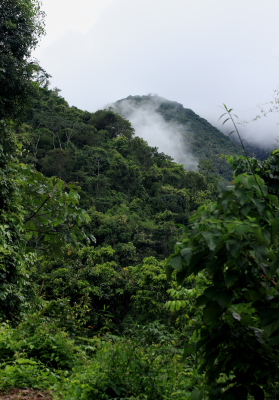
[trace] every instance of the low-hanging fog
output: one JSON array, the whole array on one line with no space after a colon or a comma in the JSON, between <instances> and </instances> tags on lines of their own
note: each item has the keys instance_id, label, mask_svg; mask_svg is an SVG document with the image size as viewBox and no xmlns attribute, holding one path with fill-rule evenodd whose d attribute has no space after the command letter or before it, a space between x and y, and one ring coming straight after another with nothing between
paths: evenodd
<instances>
[{"instance_id":1,"label":"low-hanging fog","mask_svg":"<svg viewBox=\"0 0 279 400\"><path fill-rule=\"evenodd\" d=\"M156 105L156 98L160 102L160 97L153 97L153 102L136 107L134 103L126 99L111 105L112 108L130 121L135 131L136 136L143 138L150 146L158 148L159 152L162 152L172 157L174 161L185 166L186 170L197 170L198 164L198 160L192 155L190 150L182 139L182 133L187 129L191 129L174 123L165 121L163 117L155 111L159 103Z\"/></svg>"}]
</instances>

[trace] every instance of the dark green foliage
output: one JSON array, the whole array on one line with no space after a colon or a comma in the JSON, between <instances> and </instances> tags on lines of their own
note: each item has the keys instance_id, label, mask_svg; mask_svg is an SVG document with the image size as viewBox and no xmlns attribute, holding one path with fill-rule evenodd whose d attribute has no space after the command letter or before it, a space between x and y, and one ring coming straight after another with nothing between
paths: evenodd
<instances>
[{"instance_id":1,"label":"dark green foliage","mask_svg":"<svg viewBox=\"0 0 279 400\"><path fill-rule=\"evenodd\" d=\"M30 277L40 293L46 300L51 301L55 299L68 299L70 309L65 308L66 315L61 322L61 327L74 334L80 330L88 333L88 329L94 332L111 331L119 333L123 331L124 327L138 323L148 323L154 319L166 322L170 317L163 304L168 298L166 291L170 286L165 276L165 262L159 262L153 257L145 259L142 264L123 268L123 259L118 255L124 254L124 258L134 262L135 248L131 242L126 245L119 246L115 252L110 246L97 249L84 247L78 252L69 247L65 249L64 258L57 259L52 261L40 259L30 272ZM76 316L76 321L80 321L74 326L72 324L71 307Z\"/></svg>"},{"instance_id":2,"label":"dark green foliage","mask_svg":"<svg viewBox=\"0 0 279 400\"><path fill-rule=\"evenodd\" d=\"M260 161L255 158L235 157L229 158L229 161L233 167L235 171L236 175L246 172L250 174L256 174L263 178L268 186L269 193L279 196L279 149L273 151L269 157L265 161Z\"/></svg>"},{"instance_id":3,"label":"dark green foliage","mask_svg":"<svg viewBox=\"0 0 279 400\"><path fill-rule=\"evenodd\" d=\"M95 238L91 235L87 236L85 235L81 226L86 224L89 220L88 214L83 210L79 208L79 196L75 185L67 184L61 180L55 177L47 178L40 173L25 165L21 165L18 169L18 183L19 187L22 192L20 200L24 211L23 227L28 241L28 251L34 251L46 254L52 253L52 256L57 257L67 242L76 245L80 241L94 242Z\"/></svg>"},{"instance_id":4,"label":"dark green foliage","mask_svg":"<svg viewBox=\"0 0 279 400\"><path fill-rule=\"evenodd\" d=\"M32 80L41 70L28 59L42 31L41 14L36 0L4 0L0 5L0 33L3 38L0 66L0 119L0 150L1 183L0 212L0 281L1 319L13 321L13 328L6 322L0 323L0 389L8 386L51 388L63 399L123 399L138 400L185 399L200 400L204 397L217 400L247 399L248 395L260 400L267 394L274 398L278 392L278 344L279 340L278 279L278 156L277 151L264 163L241 158L230 160L237 172L249 172L236 177L233 185L212 203L220 193L219 176L230 179L225 159L220 158L221 153L238 153L238 148L210 124L179 104L148 96L129 98L139 106L155 101L158 112L168 121L184 126L183 138L200 159L199 172L189 172L140 138L135 137L130 122L110 109L90 113L69 106L56 89L51 91L43 80L48 77L42 73L35 85ZM25 108L28 95L34 96L23 124L15 126L7 118L16 117ZM164 258L180 238L168 267L169 277L173 272L178 283L166 279ZM39 82L46 85L34 94ZM16 159L20 148L22 165ZM88 213L79 208L79 200ZM21 144L17 145L15 133Z\"/></svg>"},{"instance_id":5,"label":"dark green foliage","mask_svg":"<svg viewBox=\"0 0 279 400\"><path fill-rule=\"evenodd\" d=\"M0 223L1 227L0 236L0 288L1 294L0 298L1 306L0 318L13 318L19 313L19 305L23 303L23 296L22 289L24 270L24 256L22 252L22 248L25 242L22 226L23 222L23 208L21 203L20 192L16 180L16 175L18 171L18 167L15 163L16 143L12 128L12 124L2 120L0 122L0 162L1 166L0 173L1 177L0 190Z\"/></svg>"},{"instance_id":6,"label":"dark green foliage","mask_svg":"<svg viewBox=\"0 0 279 400\"><path fill-rule=\"evenodd\" d=\"M0 35L1 39L0 58L0 119L14 117L18 118L18 115L26 105L26 101L30 98L30 94L35 92L36 86L32 80L34 76L40 69L35 62L30 60L31 51L36 45L40 36L43 34L43 25L42 18L43 14L40 10L39 3L35 0L18 1L2 0L0 6Z\"/></svg>"},{"instance_id":7,"label":"dark green foliage","mask_svg":"<svg viewBox=\"0 0 279 400\"><path fill-rule=\"evenodd\" d=\"M107 138L112 139L120 136L124 136L130 139L134 132L133 128L131 126L130 122L122 118L112 110L99 110L93 114L90 120L89 119L89 124L94 125L98 131L103 131L101 130L107 131L108 135Z\"/></svg>"},{"instance_id":8,"label":"dark green foliage","mask_svg":"<svg viewBox=\"0 0 279 400\"><path fill-rule=\"evenodd\" d=\"M198 338L195 348L200 357L200 370L206 373L210 399L246 398L249 392L255 399L263 398L261 386L268 390L270 382L278 380L277 370L278 354L278 289L277 285L278 265L278 198L267 191L273 186L266 186L264 181L258 176L244 174L236 177L232 186L214 203L201 207L192 219L184 241L177 247L177 251L170 259L169 274L175 271L179 283L192 274L197 275L200 271L204 270L209 280L208 285L197 300L196 305L202 308L202 321L196 325L196 334ZM264 165L274 165L274 154ZM227 379L220 379L224 373Z\"/></svg>"},{"instance_id":9,"label":"dark green foliage","mask_svg":"<svg viewBox=\"0 0 279 400\"><path fill-rule=\"evenodd\" d=\"M129 122L110 110L100 110L92 114L70 107L57 91L51 91L44 88L34 103L18 133L27 150L23 154L23 161L32 163L47 176L55 175L67 182L76 182L81 188L81 204L90 211L92 221L87 230L96 237L97 245L112 245L116 251L123 267L142 261L144 257L153 256L163 258L168 255L179 234L176 224L187 223L189 214L207 199L214 197L219 192L217 179L194 172L187 172L183 167L171 161L170 157L158 152L156 148L149 147L145 141L137 137L133 137L134 131ZM167 219L161 216L168 212Z\"/></svg>"},{"instance_id":10,"label":"dark green foliage","mask_svg":"<svg viewBox=\"0 0 279 400\"><path fill-rule=\"evenodd\" d=\"M28 260L24 255L25 238L23 232L23 209L17 179L18 168L17 161L17 145L14 133L14 127L9 118L17 118L25 106L27 101L34 92L36 86L32 80L34 72L39 70L38 66L33 64L29 59L30 54L43 31L43 27L38 3L32 0L20 1L3 0L0 5L0 35L1 39L0 58L0 174L1 180L0 193L0 288L1 318L15 319L19 315L20 307L24 308L26 301L24 294L27 285L25 265Z\"/></svg>"}]
</instances>

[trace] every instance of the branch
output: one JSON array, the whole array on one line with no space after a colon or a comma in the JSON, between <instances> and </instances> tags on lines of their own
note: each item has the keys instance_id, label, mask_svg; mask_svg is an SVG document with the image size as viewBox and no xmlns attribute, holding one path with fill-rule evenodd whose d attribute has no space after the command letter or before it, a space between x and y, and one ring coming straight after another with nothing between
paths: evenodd
<instances>
[{"instance_id":1,"label":"branch","mask_svg":"<svg viewBox=\"0 0 279 400\"><path fill-rule=\"evenodd\" d=\"M38 229L39 230L33 229L27 229L24 231L29 232L37 232L41 234L46 234L55 236L56 235L60 234L60 232L46 231L42 231Z\"/></svg>"},{"instance_id":2,"label":"branch","mask_svg":"<svg viewBox=\"0 0 279 400\"><path fill-rule=\"evenodd\" d=\"M48 196L43 202L39 208L29 217L24 221L24 225L25 224L35 216L44 205L50 198L50 196Z\"/></svg>"}]
</instances>

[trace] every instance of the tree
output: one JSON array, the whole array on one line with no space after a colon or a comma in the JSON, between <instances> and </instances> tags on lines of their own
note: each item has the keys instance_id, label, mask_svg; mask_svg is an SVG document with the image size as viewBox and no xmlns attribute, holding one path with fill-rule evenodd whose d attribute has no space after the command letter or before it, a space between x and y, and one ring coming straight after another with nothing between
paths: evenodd
<instances>
[{"instance_id":1,"label":"tree","mask_svg":"<svg viewBox=\"0 0 279 400\"><path fill-rule=\"evenodd\" d=\"M202 206L192 218L183 241L177 245L175 254L171 256L168 271L169 276L175 271L179 285L190 275L196 275L203 270L209 282L197 300L196 306L202 308L202 321L196 325L195 334L197 338L194 345L185 346L185 357L196 352L199 356L200 372L205 372L207 379L209 399L247 399L249 393L257 400L265 399L263 390L271 391L272 383L278 381L279 305L279 288L277 283L279 267L278 244L279 240L278 197L269 193L269 188L259 176L245 174L237 175L233 184L215 202ZM274 163L274 154L271 159Z\"/></svg>"},{"instance_id":2,"label":"tree","mask_svg":"<svg viewBox=\"0 0 279 400\"><path fill-rule=\"evenodd\" d=\"M44 32L43 18L44 14L40 9L39 0L2 0L0 6L0 38L1 43L0 50L0 119L5 118L18 118L19 114L25 107L27 101L36 89L36 85L33 80L34 75L41 69L37 63L30 59L31 52L36 46L40 37Z\"/></svg>"},{"instance_id":3,"label":"tree","mask_svg":"<svg viewBox=\"0 0 279 400\"><path fill-rule=\"evenodd\" d=\"M111 110L99 110L93 114L89 122L90 124L94 125L97 130L107 130L109 138L114 138L123 135L131 138L134 133L134 129L132 127L130 122L122 117Z\"/></svg>"},{"instance_id":4,"label":"tree","mask_svg":"<svg viewBox=\"0 0 279 400\"><path fill-rule=\"evenodd\" d=\"M12 118L18 119L20 114L26 106L27 101L34 92L37 85L33 80L35 72L39 72L39 66L30 60L30 52L36 45L43 32L42 14L40 10L39 3L35 0L3 0L0 5L0 119L0 165L1 169L0 202L1 207L0 214L0 284L1 318L14 319L25 300L23 294L27 287L25 277L26 273L24 267L28 259L23 250L25 239L23 228L23 209L20 199L20 191L16 180L17 170L16 158L17 146L13 131L13 123L8 119Z\"/></svg>"}]
</instances>

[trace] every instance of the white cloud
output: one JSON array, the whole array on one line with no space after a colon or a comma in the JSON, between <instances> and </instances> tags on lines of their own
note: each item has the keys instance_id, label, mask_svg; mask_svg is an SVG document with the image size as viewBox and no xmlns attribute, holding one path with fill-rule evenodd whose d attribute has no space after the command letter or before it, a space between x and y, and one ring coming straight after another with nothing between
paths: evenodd
<instances>
[{"instance_id":1,"label":"white cloud","mask_svg":"<svg viewBox=\"0 0 279 400\"><path fill-rule=\"evenodd\" d=\"M230 107L235 108L242 119L251 119L254 114L246 111L271 97L272 90L278 86L279 49L278 41L279 33L278 15L279 11L279 0L267 0L263 2L236 0L232 2L226 0L81 0L77 3L70 0L43 0L43 7L48 14L46 27L47 35L37 53L43 67L53 76L52 84L62 89L62 93L70 104L93 111L106 104L128 96L153 92L171 100L177 101L216 125L220 112L218 105L225 103ZM275 126L269 129L269 135L279 136ZM253 125L250 129L262 136L262 128L257 129Z\"/></svg>"},{"instance_id":2,"label":"white cloud","mask_svg":"<svg viewBox=\"0 0 279 400\"><path fill-rule=\"evenodd\" d=\"M40 47L33 54L38 57L41 55L41 49L55 43L63 36L71 35L72 33L85 35L98 20L102 14L115 0L79 0L78 2L70 0L44 0L42 3L42 9L46 14L45 22L47 35L43 38ZM67 45L70 46L70 40Z\"/></svg>"},{"instance_id":3,"label":"white cloud","mask_svg":"<svg viewBox=\"0 0 279 400\"><path fill-rule=\"evenodd\" d=\"M198 160L192 155L191 151L187 148L186 143L182 136L187 128L176 123L172 123L165 121L163 117L158 113L156 111L162 100L160 97L152 96L151 101L146 104L136 108L135 104L128 99L116 104L112 104L112 107L123 116L129 120L135 130L135 134L148 142L149 146L157 147L159 151L164 153L172 157L174 161L185 166L186 169L191 170L197 170L198 166Z\"/></svg>"}]
</instances>

